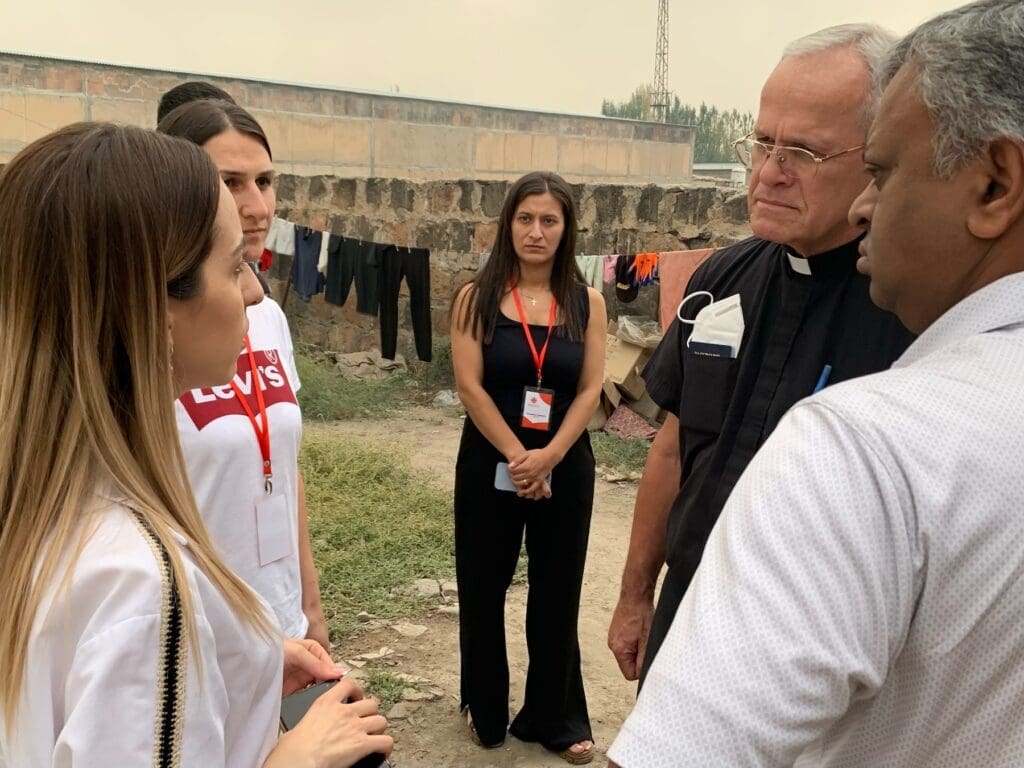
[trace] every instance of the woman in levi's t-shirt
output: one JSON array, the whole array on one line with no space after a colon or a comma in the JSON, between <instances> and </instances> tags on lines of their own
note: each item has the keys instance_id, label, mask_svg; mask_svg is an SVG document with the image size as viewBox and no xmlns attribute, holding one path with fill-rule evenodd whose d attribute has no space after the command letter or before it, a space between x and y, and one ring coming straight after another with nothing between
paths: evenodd
<instances>
[{"instance_id":1,"label":"woman in levi's t-shirt","mask_svg":"<svg viewBox=\"0 0 1024 768\"><path fill-rule=\"evenodd\" d=\"M237 361L235 377L229 386L191 390L180 396L175 408L189 477L203 517L229 566L269 602L285 635L313 639L329 650L329 638L321 604L317 574L311 551L305 496L298 460L303 420L295 394L300 386L287 319L277 302L267 299L248 309L249 333ZM178 106L161 119L158 131L190 140L209 153L236 203L245 241L245 257L251 264L259 260L275 210L274 173L269 142L259 123L246 111L230 101L201 99Z\"/></svg>"}]
</instances>

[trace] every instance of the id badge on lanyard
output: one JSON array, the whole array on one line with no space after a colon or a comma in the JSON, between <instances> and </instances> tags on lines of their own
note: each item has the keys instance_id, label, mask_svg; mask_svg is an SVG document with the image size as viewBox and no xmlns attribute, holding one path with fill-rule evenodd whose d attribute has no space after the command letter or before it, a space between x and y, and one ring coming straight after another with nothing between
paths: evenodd
<instances>
[{"instance_id":1,"label":"id badge on lanyard","mask_svg":"<svg viewBox=\"0 0 1024 768\"><path fill-rule=\"evenodd\" d=\"M555 390L542 388L542 371L557 312L557 305L553 296L549 312L548 331L544 344L539 353L535 345L515 283L510 281L511 292L536 369L537 379L536 387L528 386L524 388L520 425L525 428L548 431L551 424L551 412L555 395Z\"/></svg>"},{"instance_id":2,"label":"id badge on lanyard","mask_svg":"<svg viewBox=\"0 0 1024 768\"><path fill-rule=\"evenodd\" d=\"M238 400L250 421L260 449L263 480L263 493L256 498L254 509L260 565L264 566L291 554L291 523L289 518L286 500L282 494L273 492L270 432L265 402L262 391L262 382L247 333L244 340L250 364L251 378L259 410L259 421L236 382L232 380L231 385Z\"/></svg>"}]
</instances>

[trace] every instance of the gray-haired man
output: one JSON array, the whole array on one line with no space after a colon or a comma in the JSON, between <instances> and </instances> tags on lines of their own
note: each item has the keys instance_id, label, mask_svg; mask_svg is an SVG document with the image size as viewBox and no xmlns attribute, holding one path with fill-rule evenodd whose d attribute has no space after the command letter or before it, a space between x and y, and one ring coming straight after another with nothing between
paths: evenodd
<instances>
[{"instance_id":1,"label":"gray-haired man","mask_svg":"<svg viewBox=\"0 0 1024 768\"><path fill-rule=\"evenodd\" d=\"M1024 765L1024 663L1024 473L1024 82L1024 4L1017 0L984 0L929 20L900 43L888 62L885 92L863 156L872 181L851 208L850 219L869 230L858 267L871 277L871 297L921 335L891 370L837 386L792 408L740 479L708 543L702 565L653 666L637 705L609 753L626 768L705 766L900 766L1009 768Z\"/></svg>"},{"instance_id":2,"label":"gray-haired man","mask_svg":"<svg viewBox=\"0 0 1024 768\"><path fill-rule=\"evenodd\" d=\"M888 368L913 338L893 315L871 304L867 279L856 272L857 244L864 231L846 218L850 205L868 181L861 158L866 132L879 98L872 79L896 38L872 24L832 27L791 43L764 85L754 132L737 146L751 168L748 202L754 237L715 253L693 275L686 294L699 297L682 310L691 320L707 301L699 292L739 304L732 316L742 315L742 339L730 349L699 347L695 342L709 340L702 330L675 320L643 373L649 394L670 413L650 452L637 493L630 544L617 607L609 631L609 645L628 680L645 671L665 636L700 560L707 538L740 474L788 409L817 388ZM651 600L662 564L669 565L655 611Z\"/></svg>"}]
</instances>

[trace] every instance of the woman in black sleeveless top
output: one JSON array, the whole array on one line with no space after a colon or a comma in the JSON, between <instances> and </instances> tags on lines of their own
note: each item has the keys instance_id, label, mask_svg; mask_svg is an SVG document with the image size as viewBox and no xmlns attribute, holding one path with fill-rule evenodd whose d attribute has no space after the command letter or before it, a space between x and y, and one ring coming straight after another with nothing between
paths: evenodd
<instances>
[{"instance_id":1,"label":"woman in black sleeveless top","mask_svg":"<svg viewBox=\"0 0 1024 768\"><path fill-rule=\"evenodd\" d=\"M491 256L476 278L456 292L452 309L452 354L459 396L468 413L457 460L455 487L456 566L460 600L461 703L468 713L472 738L485 747L502 745L507 730L524 741L539 742L575 765L592 761L593 744L580 667L577 620L594 490L594 459L585 426L599 402L603 370L606 311L601 294L585 285L575 263L576 213L569 186L556 174L533 172L515 182L503 207ZM530 562L526 634L530 660L523 707L508 728L509 678L504 629L505 595L515 571L524 532Z\"/></svg>"}]
</instances>

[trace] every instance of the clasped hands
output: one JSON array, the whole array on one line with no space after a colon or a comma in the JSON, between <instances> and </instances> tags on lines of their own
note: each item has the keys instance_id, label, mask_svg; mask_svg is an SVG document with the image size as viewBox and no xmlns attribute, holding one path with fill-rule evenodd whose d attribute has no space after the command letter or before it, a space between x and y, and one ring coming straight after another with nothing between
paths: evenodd
<instances>
[{"instance_id":1,"label":"clasped hands","mask_svg":"<svg viewBox=\"0 0 1024 768\"><path fill-rule=\"evenodd\" d=\"M547 478L560 459L550 447L539 449L523 450L518 454L509 458L509 473L518 490L516 494L520 497L535 500L551 497L552 493Z\"/></svg>"}]
</instances>

